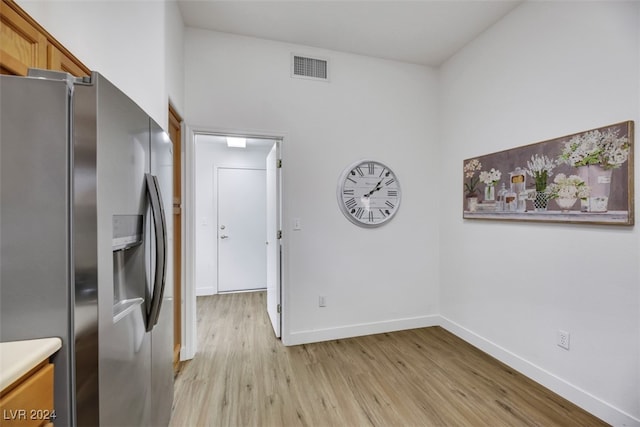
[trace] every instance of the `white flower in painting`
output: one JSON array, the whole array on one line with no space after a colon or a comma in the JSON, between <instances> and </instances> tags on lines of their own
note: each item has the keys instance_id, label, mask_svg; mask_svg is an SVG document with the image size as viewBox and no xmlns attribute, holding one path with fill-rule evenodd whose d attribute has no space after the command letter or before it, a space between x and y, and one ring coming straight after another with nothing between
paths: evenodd
<instances>
[{"instance_id":1,"label":"white flower in painting","mask_svg":"<svg viewBox=\"0 0 640 427\"><path fill-rule=\"evenodd\" d=\"M464 185L465 190L469 196L470 195L475 194L477 183L478 185L479 178L474 178L476 171L480 171L482 167L481 162L477 159L473 159L464 165L463 170L465 178L469 178L469 182L465 182Z\"/></svg>"},{"instance_id":2,"label":"white flower in painting","mask_svg":"<svg viewBox=\"0 0 640 427\"><path fill-rule=\"evenodd\" d=\"M531 160L527 162L527 167L526 171L531 177L535 178L545 172L547 173L547 177L551 177L553 175L552 172L556 165L556 161L551 159L544 155L540 155L536 154L531 156Z\"/></svg>"},{"instance_id":3,"label":"white flower in painting","mask_svg":"<svg viewBox=\"0 0 640 427\"><path fill-rule=\"evenodd\" d=\"M586 200L590 194L590 187L586 185L582 185L584 186L578 186L577 198L584 200Z\"/></svg>"},{"instance_id":4,"label":"white flower in painting","mask_svg":"<svg viewBox=\"0 0 640 427\"><path fill-rule=\"evenodd\" d=\"M575 167L589 165L594 165L598 164L605 168L617 168L627 161L630 147L628 136L619 136L619 129L611 129L611 128L603 131L595 130L576 135L566 142L563 151L558 160Z\"/></svg>"},{"instance_id":5,"label":"white flower in painting","mask_svg":"<svg viewBox=\"0 0 640 427\"><path fill-rule=\"evenodd\" d=\"M475 172L480 170L482 166L479 160L477 159L473 159L468 162L464 167L465 177L468 178L473 178L475 174Z\"/></svg>"},{"instance_id":6,"label":"white flower in painting","mask_svg":"<svg viewBox=\"0 0 640 427\"><path fill-rule=\"evenodd\" d=\"M495 169L496 168L493 168L489 171L484 171L480 172L479 179L486 185L490 185L488 186L494 185L501 180L501 175L502 175L500 171Z\"/></svg>"},{"instance_id":7,"label":"white flower in painting","mask_svg":"<svg viewBox=\"0 0 640 427\"><path fill-rule=\"evenodd\" d=\"M586 155L582 152L577 150L578 151L574 151L569 157L569 161L573 164L576 164L580 162L584 157Z\"/></svg>"},{"instance_id":8,"label":"white flower in painting","mask_svg":"<svg viewBox=\"0 0 640 427\"><path fill-rule=\"evenodd\" d=\"M613 164L621 165L622 164L628 159L628 151L621 149L617 149L611 152L610 158Z\"/></svg>"},{"instance_id":9,"label":"white flower in painting","mask_svg":"<svg viewBox=\"0 0 640 427\"><path fill-rule=\"evenodd\" d=\"M571 188L567 187L560 187L558 190L558 198L575 198L576 196L575 190L572 186Z\"/></svg>"},{"instance_id":10,"label":"white flower in painting","mask_svg":"<svg viewBox=\"0 0 640 427\"><path fill-rule=\"evenodd\" d=\"M597 129L596 131L588 132L583 136L581 144L581 149L583 153L588 154L595 153L599 148L599 144L601 136L600 132Z\"/></svg>"},{"instance_id":11,"label":"white flower in painting","mask_svg":"<svg viewBox=\"0 0 640 427\"><path fill-rule=\"evenodd\" d=\"M575 198L586 199L590 193L590 189L580 177L576 175L570 175L568 178L564 173L559 173L555 178L553 184L549 185L546 191L549 195L550 198L564 198L568 199Z\"/></svg>"}]
</instances>

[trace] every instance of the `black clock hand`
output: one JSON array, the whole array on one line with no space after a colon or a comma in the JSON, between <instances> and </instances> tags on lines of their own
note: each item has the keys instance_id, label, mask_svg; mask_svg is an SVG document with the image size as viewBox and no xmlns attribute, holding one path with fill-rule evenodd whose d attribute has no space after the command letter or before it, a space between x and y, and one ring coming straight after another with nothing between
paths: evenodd
<instances>
[{"instance_id":1,"label":"black clock hand","mask_svg":"<svg viewBox=\"0 0 640 427\"><path fill-rule=\"evenodd\" d=\"M379 191L382 187L379 185L382 183L383 179L377 183L377 184L375 188L368 193L363 196L366 197L370 197L375 191Z\"/></svg>"}]
</instances>

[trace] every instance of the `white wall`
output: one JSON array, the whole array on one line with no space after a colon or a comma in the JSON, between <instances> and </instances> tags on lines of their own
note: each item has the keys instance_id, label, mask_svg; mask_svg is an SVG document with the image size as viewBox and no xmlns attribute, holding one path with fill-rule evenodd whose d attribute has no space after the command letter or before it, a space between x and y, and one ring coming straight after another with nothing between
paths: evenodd
<instances>
[{"instance_id":1,"label":"white wall","mask_svg":"<svg viewBox=\"0 0 640 427\"><path fill-rule=\"evenodd\" d=\"M432 324L434 315L438 313L438 196L443 182L439 179L436 122L436 71L425 67L300 46L187 28L185 36L185 89L186 121L195 127L201 125L257 132L267 135L283 135L284 249L283 342L291 344ZM336 199L337 180L343 168L361 158L379 159L396 170L405 195L399 212L389 224L377 229L362 229L350 223L339 211ZM290 56L292 52L321 56L331 61L331 82L321 82L290 78ZM302 231L292 231L293 218L301 218ZM318 308L318 295L327 296L327 308Z\"/></svg>"},{"instance_id":2,"label":"white wall","mask_svg":"<svg viewBox=\"0 0 640 427\"><path fill-rule=\"evenodd\" d=\"M101 73L133 99L165 129L167 129L167 109L169 90L176 108L181 111L183 94L181 67L182 63L182 21L176 2L152 1L111 1L103 0L83 2L65 0L57 1L29 0L18 0L18 4L81 61L91 69ZM169 63L175 64L170 69L166 68Z\"/></svg>"},{"instance_id":3,"label":"white wall","mask_svg":"<svg viewBox=\"0 0 640 427\"><path fill-rule=\"evenodd\" d=\"M615 425L640 425L640 310L639 279L640 233L637 227L615 227L555 224L510 223L462 220L461 192L463 188L461 168L465 159L626 120L639 120L640 2L526 2L462 50L441 68L441 184L441 311L446 327ZM556 345L556 332L559 328L571 332L571 349L567 352ZM636 200L640 185L635 180Z\"/></svg>"},{"instance_id":4,"label":"white wall","mask_svg":"<svg viewBox=\"0 0 640 427\"><path fill-rule=\"evenodd\" d=\"M167 93L171 103L174 108L179 114L183 114L184 106L184 26L181 14L176 1L168 0L165 3L165 57L166 83Z\"/></svg>"},{"instance_id":5,"label":"white wall","mask_svg":"<svg viewBox=\"0 0 640 427\"><path fill-rule=\"evenodd\" d=\"M225 137L203 134L196 135L194 161L195 187L195 240L194 244L195 270L194 277L196 296L217 294L217 261L218 257L217 250L217 170L222 167L233 168L266 169L266 158L273 144L249 145L245 149L227 148Z\"/></svg>"}]
</instances>

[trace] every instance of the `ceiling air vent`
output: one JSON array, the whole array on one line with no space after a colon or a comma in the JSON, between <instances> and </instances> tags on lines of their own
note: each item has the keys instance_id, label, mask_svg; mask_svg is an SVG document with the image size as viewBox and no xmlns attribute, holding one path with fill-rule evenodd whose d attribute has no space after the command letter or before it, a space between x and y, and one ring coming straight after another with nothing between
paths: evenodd
<instances>
[{"instance_id":1,"label":"ceiling air vent","mask_svg":"<svg viewBox=\"0 0 640 427\"><path fill-rule=\"evenodd\" d=\"M328 61L324 59L306 57L294 54L292 57L292 77L311 79L316 80L328 81Z\"/></svg>"}]
</instances>

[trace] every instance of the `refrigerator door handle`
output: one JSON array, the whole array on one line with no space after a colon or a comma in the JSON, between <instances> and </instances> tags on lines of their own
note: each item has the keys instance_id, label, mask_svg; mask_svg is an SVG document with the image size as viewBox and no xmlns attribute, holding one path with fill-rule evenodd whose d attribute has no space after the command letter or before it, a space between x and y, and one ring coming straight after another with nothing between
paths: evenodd
<instances>
[{"instance_id":1,"label":"refrigerator door handle","mask_svg":"<svg viewBox=\"0 0 640 427\"><path fill-rule=\"evenodd\" d=\"M159 315L163 298L166 276L166 260L167 250L166 246L167 238L165 213L163 207L159 184L156 176L147 173L145 175L147 186L147 193L149 197L153 219L153 227L156 238L155 240L156 262L151 303L147 315L147 332L151 331L157 322Z\"/></svg>"}]
</instances>

